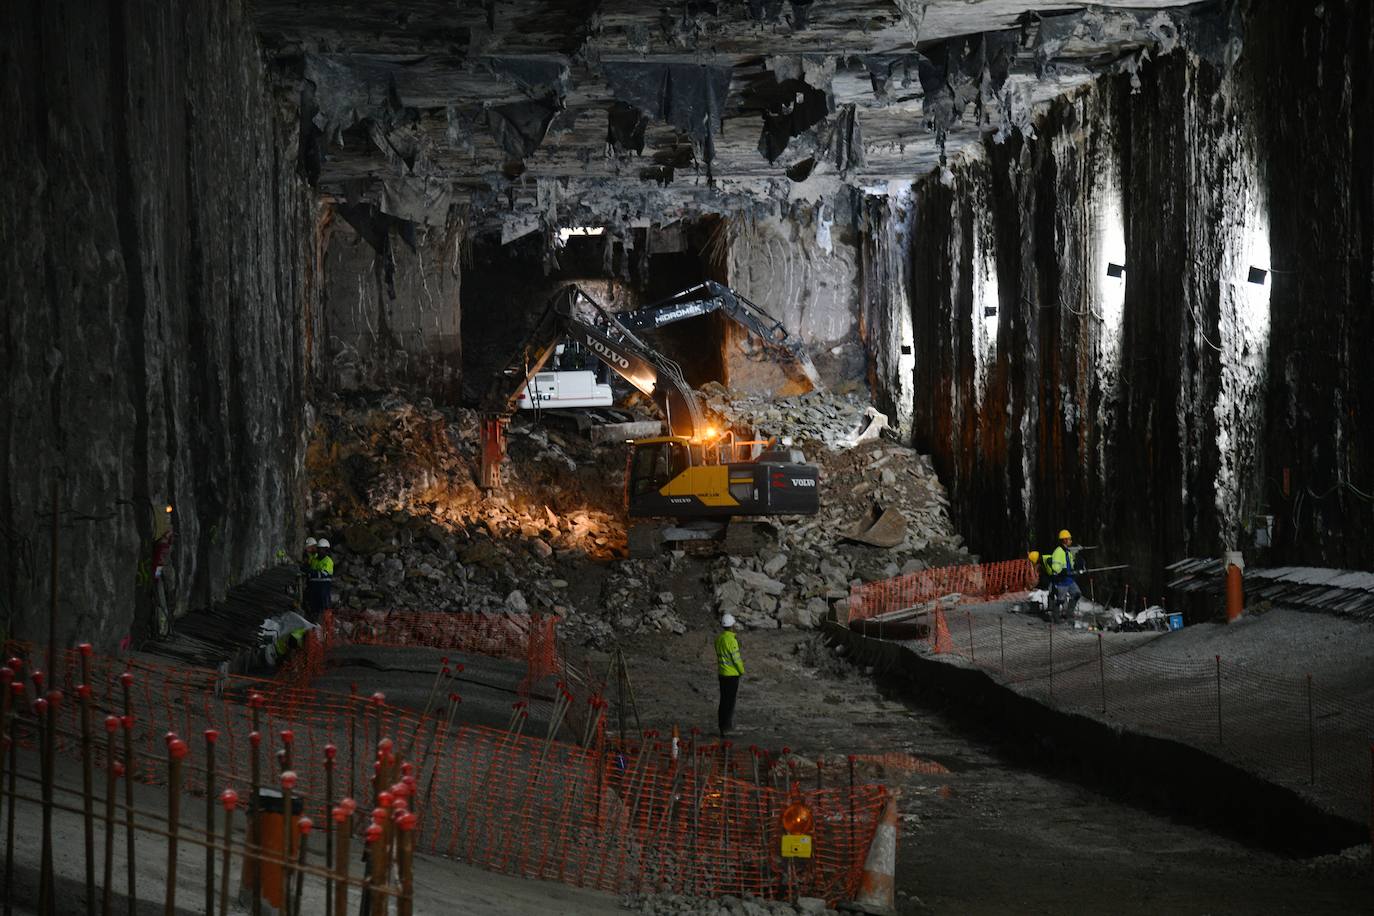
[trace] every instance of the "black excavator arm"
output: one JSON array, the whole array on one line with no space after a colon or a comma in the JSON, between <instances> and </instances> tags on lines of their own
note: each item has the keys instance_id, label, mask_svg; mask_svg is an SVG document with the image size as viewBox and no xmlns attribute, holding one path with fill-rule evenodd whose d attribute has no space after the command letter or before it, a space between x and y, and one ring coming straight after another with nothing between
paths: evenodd
<instances>
[{"instance_id":1,"label":"black excavator arm","mask_svg":"<svg viewBox=\"0 0 1374 916\"><path fill-rule=\"evenodd\" d=\"M576 340L635 388L656 401L674 435L693 437L705 426L700 405L677 364L648 346L575 284L569 284L554 295L516 353L489 386L480 406L482 414L482 450L481 485L492 490L500 486L500 465L504 457L504 425L515 410L521 395L554 353L558 344L565 338Z\"/></svg>"},{"instance_id":2,"label":"black excavator arm","mask_svg":"<svg viewBox=\"0 0 1374 916\"><path fill-rule=\"evenodd\" d=\"M722 284L712 281L707 281L631 311L617 313L615 318L630 331L653 330L682 320L720 311L761 339L767 347L795 362L815 389L823 388L821 380L802 344L786 330L784 326L747 298Z\"/></svg>"}]
</instances>

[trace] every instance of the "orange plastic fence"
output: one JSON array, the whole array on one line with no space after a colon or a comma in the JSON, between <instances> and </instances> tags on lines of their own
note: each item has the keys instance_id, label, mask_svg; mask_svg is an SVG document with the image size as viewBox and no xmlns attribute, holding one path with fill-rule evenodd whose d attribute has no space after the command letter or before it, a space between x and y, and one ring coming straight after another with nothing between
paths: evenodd
<instances>
[{"instance_id":1,"label":"orange plastic fence","mask_svg":"<svg viewBox=\"0 0 1374 916\"><path fill-rule=\"evenodd\" d=\"M849 600L849 617L850 621L866 619L890 612L909 608L950 596L958 596L957 603L985 602L996 596L1006 596L1031 590L1038 580L1038 570L1026 558L987 564L936 568L852 587Z\"/></svg>"},{"instance_id":2,"label":"orange plastic fence","mask_svg":"<svg viewBox=\"0 0 1374 916\"><path fill-rule=\"evenodd\" d=\"M707 895L751 893L772 898L801 894L836 900L853 894L888 792L878 784L809 789L762 751L699 741L695 734L676 745L649 732L639 744L614 749L597 736L585 748L522 733L525 703L516 703L513 731L454 724L448 715L423 715L388 704L383 696L342 695L274 682L92 655L86 657L94 722L119 715L135 750L130 772L143 782L163 783L168 731L183 737L193 748L185 770L188 791L205 792L206 731L216 732L216 792L228 787L247 795L255 757L263 785L276 785L283 752L299 778L295 791L316 823L326 823L325 798L355 797L364 811L371 796L373 749L386 736L412 766L417 785L413 808L420 816L417 848L504 872L619 892L679 891ZM815 857L789 871L780 855L781 813L790 797L802 797L816 814ZM78 752L80 654L69 650L62 665L64 698L58 704L61 751ZM18 702L21 746L33 746L32 685ZM103 739L94 748L97 768L105 768ZM333 776L324 763L332 745ZM780 772L790 790L774 785Z\"/></svg>"}]
</instances>

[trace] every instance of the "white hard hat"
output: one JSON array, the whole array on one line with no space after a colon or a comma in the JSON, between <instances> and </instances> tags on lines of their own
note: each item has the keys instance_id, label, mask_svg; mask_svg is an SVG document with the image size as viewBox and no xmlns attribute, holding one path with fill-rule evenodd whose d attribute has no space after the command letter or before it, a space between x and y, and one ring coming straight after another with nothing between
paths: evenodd
<instances>
[{"instance_id":1,"label":"white hard hat","mask_svg":"<svg viewBox=\"0 0 1374 916\"><path fill-rule=\"evenodd\" d=\"M305 543L305 547L317 546L317 542L316 538L312 537L307 537L304 543Z\"/></svg>"},{"instance_id":2,"label":"white hard hat","mask_svg":"<svg viewBox=\"0 0 1374 916\"><path fill-rule=\"evenodd\" d=\"M726 613L721 618L721 626L728 629L734 627L736 621L732 614Z\"/></svg>"},{"instance_id":3,"label":"white hard hat","mask_svg":"<svg viewBox=\"0 0 1374 916\"><path fill-rule=\"evenodd\" d=\"M317 546L321 549L326 549L330 548L330 542L324 538L320 538L317 542Z\"/></svg>"}]
</instances>

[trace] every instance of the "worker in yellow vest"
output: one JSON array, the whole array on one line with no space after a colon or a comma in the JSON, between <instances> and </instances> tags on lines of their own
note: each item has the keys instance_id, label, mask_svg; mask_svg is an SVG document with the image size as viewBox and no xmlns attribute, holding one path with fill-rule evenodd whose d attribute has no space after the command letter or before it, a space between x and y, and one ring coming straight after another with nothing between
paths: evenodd
<instances>
[{"instance_id":1,"label":"worker in yellow vest","mask_svg":"<svg viewBox=\"0 0 1374 916\"><path fill-rule=\"evenodd\" d=\"M721 618L722 631L716 638L715 643L720 691L718 714L718 727L720 736L724 738L731 732L739 684L745 670L740 651L739 643L734 630L736 622L732 614L726 613Z\"/></svg>"}]
</instances>

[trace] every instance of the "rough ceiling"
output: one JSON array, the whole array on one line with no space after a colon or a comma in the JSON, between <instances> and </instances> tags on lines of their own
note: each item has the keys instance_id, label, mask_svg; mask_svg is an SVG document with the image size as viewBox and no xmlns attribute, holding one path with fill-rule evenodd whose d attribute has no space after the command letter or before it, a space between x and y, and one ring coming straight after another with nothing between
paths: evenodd
<instances>
[{"instance_id":1,"label":"rough ceiling","mask_svg":"<svg viewBox=\"0 0 1374 916\"><path fill-rule=\"evenodd\" d=\"M1157 0L1087 4L1048 0L691 0L669 4L634 0L424 0L393 6L359 0L256 0L257 24L288 94L301 93L301 160L323 192L341 199L374 201L396 217L437 222L451 204L471 201L477 210L545 212L571 201L594 212L635 197L641 210L693 199L697 207L747 198L816 199L844 183L868 187L921 175L983 134L1030 130L1034 108L1107 70L1134 66L1143 54L1168 52L1182 41L1201 53L1226 55L1231 39L1223 4Z\"/></svg>"}]
</instances>

